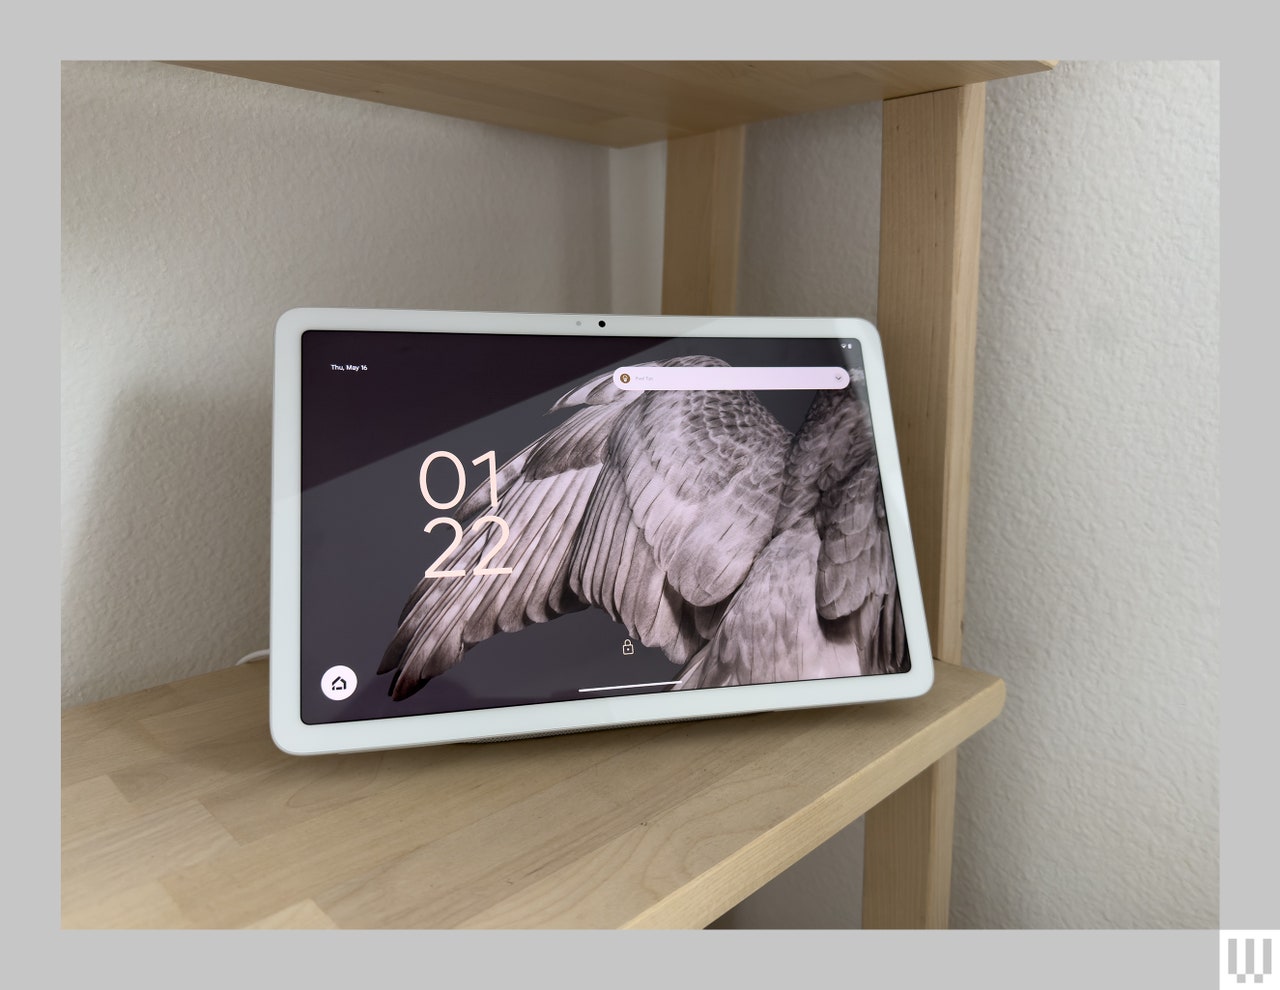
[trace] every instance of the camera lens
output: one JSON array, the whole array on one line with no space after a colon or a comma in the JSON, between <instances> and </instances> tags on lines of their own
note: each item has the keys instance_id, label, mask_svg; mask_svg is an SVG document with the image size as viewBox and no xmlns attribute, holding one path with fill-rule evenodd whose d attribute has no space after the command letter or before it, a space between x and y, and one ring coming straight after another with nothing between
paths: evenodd
<instances>
[{"instance_id":1,"label":"camera lens","mask_svg":"<svg viewBox=\"0 0 1280 990\"><path fill-rule=\"evenodd\" d=\"M606 324L604 320L600 320L598 324L599 327L604 328Z\"/></svg>"}]
</instances>

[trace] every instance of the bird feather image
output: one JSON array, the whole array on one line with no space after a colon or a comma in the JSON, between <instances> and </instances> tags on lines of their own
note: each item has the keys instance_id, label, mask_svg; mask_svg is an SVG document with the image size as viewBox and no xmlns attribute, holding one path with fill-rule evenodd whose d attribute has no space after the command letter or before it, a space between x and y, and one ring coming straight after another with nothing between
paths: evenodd
<instances>
[{"instance_id":1,"label":"bird feather image","mask_svg":"<svg viewBox=\"0 0 1280 990\"><path fill-rule=\"evenodd\" d=\"M869 412L853 387L817 391L804 421L792 435L751 391L631 391L618 388L605 373L566 393L548 411L574 410L573 414L517 453L495 471L498 507L492 508L489 483L473 489L454 511L465 534L451 559L466 576L421 579L408 598L379 668L395 701L407 698L465 658L467 649L487 639L588 608L601 609L644 645L661 650L674 666L674 690L898 672L907 669L908 658ZM474 574L475 565L493 555L503 537L494 527L469 525L491 511L505 519L511 538L491 564L511 567L509 575ZM667 366L727 366L721 359L693 355L654 363Z\"/></svg>"}]
</instances>

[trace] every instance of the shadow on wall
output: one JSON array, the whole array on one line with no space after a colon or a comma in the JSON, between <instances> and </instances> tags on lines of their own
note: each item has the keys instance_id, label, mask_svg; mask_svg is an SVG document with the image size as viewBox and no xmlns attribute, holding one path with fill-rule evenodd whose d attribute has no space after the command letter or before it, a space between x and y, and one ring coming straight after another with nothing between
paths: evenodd
<instances>
[{"instance_id":1,"label":"shadow on wall","mask_svg":"<svg viewBox=\"0 0 1280 990\"><path fill-rule=\"evenodd\" d=\"M238 656L267 645L269 602L270 466L270 395L219 396L149 387L128 392L114 403L92 476L91 508L78 531L64 535L63 557L70 567L64 573L62 603L63 706L124 693L231 664Z\"/></svg>"}]
</instances>

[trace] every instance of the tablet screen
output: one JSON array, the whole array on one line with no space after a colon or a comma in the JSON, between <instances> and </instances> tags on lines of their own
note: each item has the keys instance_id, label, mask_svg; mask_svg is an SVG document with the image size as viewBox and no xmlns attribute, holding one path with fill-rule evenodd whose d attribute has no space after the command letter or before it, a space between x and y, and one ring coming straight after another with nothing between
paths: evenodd
<instances>
[{"instance_id":1,"label":"tablet screen","mask_svg":"<svg viewBox=\"0 0 1280 990\"><path fill-rule=\"evenodd\" d=\"M910 669L858 340L821 338L579 336L308 330L301 336L300 706L305 723L343 722L658 692L713 690L738 685L901 673Z\"/></svg>"}]
</instances>

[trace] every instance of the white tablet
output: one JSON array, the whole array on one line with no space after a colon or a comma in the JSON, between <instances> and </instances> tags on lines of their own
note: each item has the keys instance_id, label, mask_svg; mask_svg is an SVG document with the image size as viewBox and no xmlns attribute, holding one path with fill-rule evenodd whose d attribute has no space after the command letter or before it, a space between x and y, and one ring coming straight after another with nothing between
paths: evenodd
<instances>
[{"instance_id":1,"label":"white tablet","mask_svg":"<svg viewBox=\"0 0 1280 990\"><path fill-rule=\"evenodd\" d=\"M933 670L878 335L859 319L724 318L299 309L284 314L277 325L274 399L270 706L271 736L287 753L312 754L503 738L771 710L868 702L919 695L931 687Z\"/></svg>"}]
</instances>

